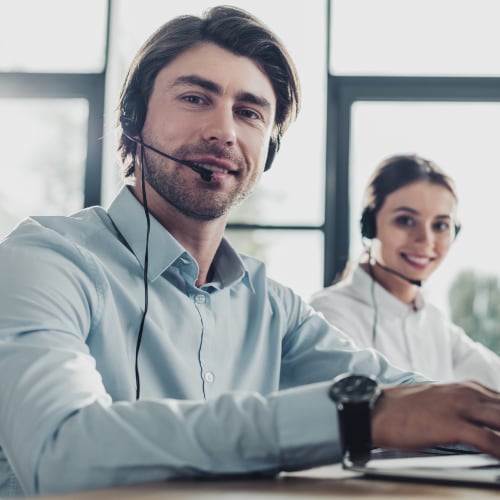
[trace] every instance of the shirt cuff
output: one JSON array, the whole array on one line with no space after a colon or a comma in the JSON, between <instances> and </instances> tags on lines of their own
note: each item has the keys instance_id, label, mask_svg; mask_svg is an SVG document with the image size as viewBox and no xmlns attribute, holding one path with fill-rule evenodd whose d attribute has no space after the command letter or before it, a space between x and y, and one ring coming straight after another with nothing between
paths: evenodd
<instances>
[{"instance_id":1,"label":"shirt cuff","mask_svg":"<svg viewBox=\"0 0 500 500\"><path fill-rule=\"evenodd\" d=\"M276 406L275 410L277 431L281 453L281 458L286 470L319 466L340 461L342 455L338 427L337 408L328 396L328 392L331 382L322 382L282 391L273 396L273 402Z\"/></svg>"}]
</instances>

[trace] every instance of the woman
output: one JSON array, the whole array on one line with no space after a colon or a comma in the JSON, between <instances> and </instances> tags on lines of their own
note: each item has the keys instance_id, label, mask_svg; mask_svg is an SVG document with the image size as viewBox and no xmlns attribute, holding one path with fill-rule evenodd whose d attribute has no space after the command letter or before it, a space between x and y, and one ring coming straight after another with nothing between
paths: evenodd
<instances>
[{"instance_id":1,"label":"woman","mask_svg":"<svg viewBox=\"0 0 500 500\"><path fill-rule=\"evenodd\" d=\"M437 307L425 301L420 287L441 264L460 228L457 219L457 196L453 181L433 162L414 155L401 155L388 158L379 165L368 184L361 221L361 232L366 248L360 260L341 281L314 294L311 303L313 307L323 313L329 321L346 332L359 346L375 348L385 354L393 364L420 372L437 381L446 381L474 379L500 390L500 357L484 346L470 339L463 330L446 319Z\"/></svg>"}]
</instances>

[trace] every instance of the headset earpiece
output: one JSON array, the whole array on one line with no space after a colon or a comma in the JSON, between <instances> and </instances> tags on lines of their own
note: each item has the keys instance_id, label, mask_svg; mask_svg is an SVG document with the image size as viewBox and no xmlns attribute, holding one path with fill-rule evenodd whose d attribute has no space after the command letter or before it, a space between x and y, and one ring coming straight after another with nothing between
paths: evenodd
<instances>
[{"instance_id":1,"label":"headset earpiece","mask_svg":"<svg viewBox=\"0 0 500 500\"><path fill-rule=\"evenodd\" d=\"M364 238L369 239L373 239L376 235L376 223L374 211L370 207L366 207L363 211L360 221L361 235Z\"/></svg>"},{"instance_id":2,"label":"headset earpiece","mask_svg":"<svg viewBox=\"0 0 500 500\"><path fill-rule=\"evenodd\" d=\"M124 113L123 112L120 116L120 123L123 131L125 135L132 137L134 137L138 136L138 132L135 121Z\"/></svg>"},{"instance_id":3,"label":"headset earpiece","mask_svg":"<svg viewBox=\"0 0 500 500\"><path fill-rule=\"evenodd\" d=\"M127 94L123 97L122 102L120 116L120 123L124 133L131 137L139 137L141 133L145 118L145 110L142 101L135 91L129 90Z\"/></svg>"},{"instance_id":4,"label":"headset earpiece","mask_svg":"<svg viewBox=\"0 0 500 500\"><path fill-rule=\"evenodd\" d=\"M264 171L265 171L269 170L276 154L279 149L280 145L280 135L277 135L277 137L273 139L272 137L271 140L270 139L268 150Z\"/></svg>"}]
</instances>

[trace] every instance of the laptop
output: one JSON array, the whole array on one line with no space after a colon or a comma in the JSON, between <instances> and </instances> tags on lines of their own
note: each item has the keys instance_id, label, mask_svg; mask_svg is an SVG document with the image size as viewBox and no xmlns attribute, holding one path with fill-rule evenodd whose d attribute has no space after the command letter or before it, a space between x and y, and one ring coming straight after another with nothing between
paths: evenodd
<instances>
[{"instance_id":1,"label":"laptop","mask_svg":"<svg viewBox=\"0 0 500 500\"><path fill-rule=\"evenodd\" d=\"M363 474L367 478L393 479L423 482L432 482L480 486L486 486L500 489L500 461L492 456L467 449L442 447L413 452L397 450L373 450L369 461L363 464L354 464L345 458L343 464L344 469Z\"/></svg>"}]
</instances>

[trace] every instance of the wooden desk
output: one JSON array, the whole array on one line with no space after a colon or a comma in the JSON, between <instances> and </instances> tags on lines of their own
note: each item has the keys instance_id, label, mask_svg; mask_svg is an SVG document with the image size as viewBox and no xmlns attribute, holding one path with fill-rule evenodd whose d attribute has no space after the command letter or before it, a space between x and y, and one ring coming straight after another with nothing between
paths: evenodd
<instances>
[{"instance_id":1,"label":"wooden desk","mask_svg":"<svg viewBox=\"0 0 500 500\"><path fill-rule=\"evenodd\" d=\"M248 479L175 481L142 485L53 496L37 497L46 500L158 500L162 499L175 500L262 500L271 499L308 500L316 498L327 498L338 499L354 498L376 500L393 500L400 499L409 500L456 499L479 500L500 499L500 489L441 485L364 479L354 474L343 471L340 466L330 466L289 474L285 474L273 479Z\"/></svg>"}]
</instances>

